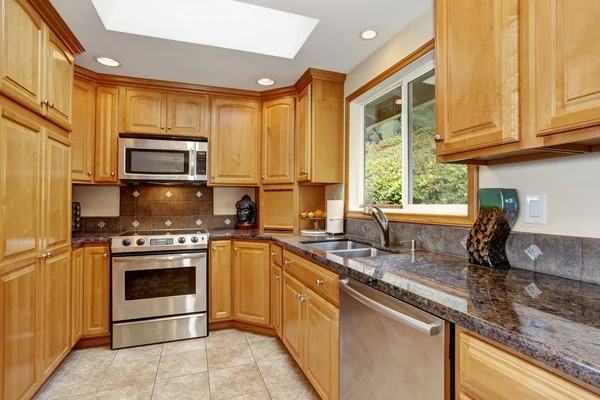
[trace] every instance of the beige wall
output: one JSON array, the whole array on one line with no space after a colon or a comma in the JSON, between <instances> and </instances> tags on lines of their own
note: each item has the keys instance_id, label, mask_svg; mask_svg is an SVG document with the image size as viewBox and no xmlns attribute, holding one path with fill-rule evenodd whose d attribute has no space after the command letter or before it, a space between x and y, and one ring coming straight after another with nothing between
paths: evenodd
<instances>
[{"instance_id":1,"label":"beige wall","mask_svg":"<svg viewBox=\"0 0 600 400\"><path fill-rule=\"evenodd\" d=\"M231 187L215 187L213 190L213 209L214 215L235 215L237 212L235 205L245 194L249 195L254 202L255 200L255 188Z\"/></svg>"},{"instance_id":2,"label":"beige wall","mask_svg":"<svg viewBox=\"0 0 600 400\"><path fill-rule=\"evenodd\" d=\"M120 188L117 186L95 186L73 185L72 202L81 202L82 214L83 217L118 217L120 212Z\"/></svg>"}]
</instances>

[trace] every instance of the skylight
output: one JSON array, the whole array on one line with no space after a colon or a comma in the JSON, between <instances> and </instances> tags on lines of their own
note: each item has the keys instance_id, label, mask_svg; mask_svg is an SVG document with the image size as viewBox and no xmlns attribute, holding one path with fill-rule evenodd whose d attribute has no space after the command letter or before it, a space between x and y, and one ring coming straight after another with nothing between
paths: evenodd
<instances>
[{"instance_id":1,"label":"skylight","mask_svg":"<svg viewBox=\"0 0 600 400\"><path fill-rule=\"evenodd\" d=\"M305 42L319 21L316 19L232 0L92 0L95 7L104 25L107 30L231 49L293 59Z\"/></svg>"}]
</instances>

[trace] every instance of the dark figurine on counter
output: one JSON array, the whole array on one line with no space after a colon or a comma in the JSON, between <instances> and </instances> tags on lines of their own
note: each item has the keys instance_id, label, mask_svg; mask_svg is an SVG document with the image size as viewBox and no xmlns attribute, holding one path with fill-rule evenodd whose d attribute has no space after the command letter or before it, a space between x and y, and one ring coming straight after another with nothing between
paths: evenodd
<instances>
[{"instance_id":1,"label":"dark figurine on counter","mask_svg":"<svg viewBox=\"0 0 600 400\"><path fill-rule=\"evenodd\" d=\"M256 219L257 211L255 203L251 199L248 195L244 195L241 200L236 203L238 222L235 226L235 229L240 229L245 230L256 229Z\"/></svg>"}]
</instances>

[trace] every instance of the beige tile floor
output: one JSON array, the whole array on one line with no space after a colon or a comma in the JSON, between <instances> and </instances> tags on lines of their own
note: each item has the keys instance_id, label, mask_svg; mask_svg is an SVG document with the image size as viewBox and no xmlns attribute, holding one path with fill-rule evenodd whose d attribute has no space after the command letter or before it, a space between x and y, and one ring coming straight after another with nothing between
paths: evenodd
<instances>
[{"instance_id":1,"label":"beige tile floor","mask_svg":"<svg viewBox=\"0 0 600 400\"><path fill-rule=\"evenodd\" d=\"M281 341L276 338L230 329L210 333L210 337L113 351L106 347L78 350L72 352L35 399L41 400L58 399L65 400L116 399L139 400L146 399L209 400L227 399L234 400L319 400L318 396Z\"/></svg>"}]
</instances>

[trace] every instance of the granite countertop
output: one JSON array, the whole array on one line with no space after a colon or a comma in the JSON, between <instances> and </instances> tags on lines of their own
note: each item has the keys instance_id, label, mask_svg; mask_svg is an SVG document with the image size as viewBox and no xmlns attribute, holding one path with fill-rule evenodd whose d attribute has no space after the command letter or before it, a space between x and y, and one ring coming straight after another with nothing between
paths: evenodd
<instances>
[{"instance_id":1,"label":"granite countertop","mask_svg":"<svg viewBox=\"0 0 600 400\"><path fill-rule=\"evenodd\" d=\"M311 259L343 275L350 277L444 319L473 331L534 359L548 366L600 389L600 286L519 269L495 270L470 265L465 258L444 254L418 251L413 255L408 246L385 248L398 254L369 258L345 259L308 247L305 243L323 241L328 239L277 233L263 233L256 231L219 230L211 232L211 240L228 239L271 240L291 251ZM107 243L114 233L73 235L73 247L90 243ZM367 240L351 238L356 241L375 245Z\"/></svg>"},{"instance_id":2,"label":"granite countertop","mask_svg":"<svg viewBox=\"0 0 600 400\"><path fill-rule=\"evenodd\" d=\"M119 233L109 232L104 233L78 233L72 235L72 248L78 247L85 244L108 244L111 237L119 235Z\"/></svg>"}]
</instances>

